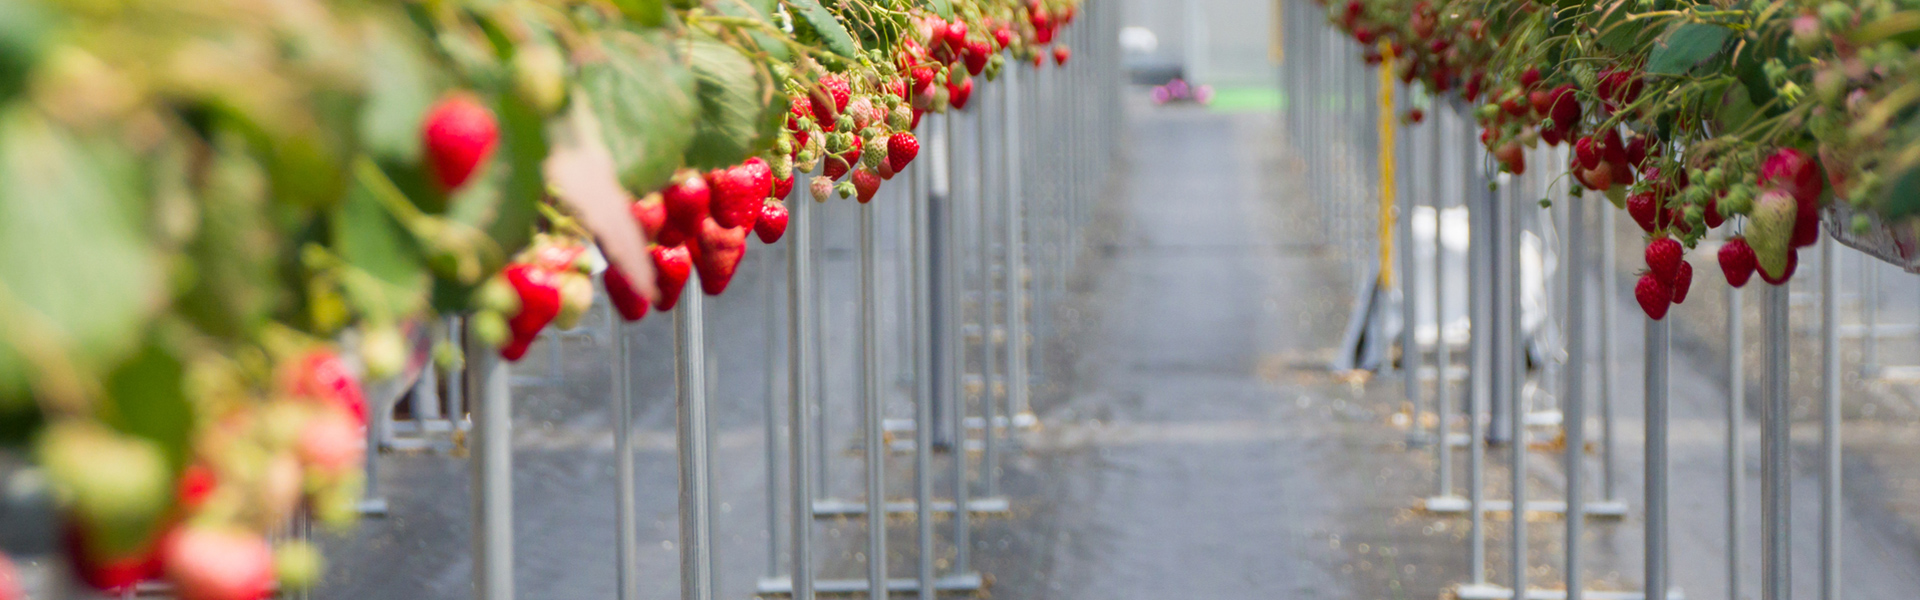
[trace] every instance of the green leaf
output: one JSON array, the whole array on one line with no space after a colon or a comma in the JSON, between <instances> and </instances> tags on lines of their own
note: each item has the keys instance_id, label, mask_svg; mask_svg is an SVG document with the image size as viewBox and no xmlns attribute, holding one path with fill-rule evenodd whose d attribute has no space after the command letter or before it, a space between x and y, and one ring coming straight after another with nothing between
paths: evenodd
<instances>
[{"instance_id":1,"label":"green leaf","mask_svg":"<svg viewBox=\"0 0 1920 600\"><path fill-rule=\"evenodd\" d=\"M1756 116L1758 109L1750 99L1746 86L1729 84L1724 86L1724 91L1718 94L1708 95L1709 99L1720 98L1718 109L1714 113L1714 118L1717 122L1721 133L1729 133L1741 130L1751 122Z\"/></svg>"},{"instance_id":2,"label":"green leaf","mask_svg":"<svg viewBox=\"0 0 1920 600\"><path fill-rule=\"evenodd\" d=\"M802 22L809 26L829 50L843 57L854 58L859 52L859 48L840 21L817 0L787 0L789 7L803 18Z\"/></svg>"},{"instance_id":3,"label":"green leaf","mask_svg":"<svg viewBox=\"0 0 1920 600\"><path fill-rule=\"evenodd\" d=\"M1686 23L1671 30L1656 43L1647 61L1646 71L1655 74L1678 75L1686 72L1719 52L1732 31L1724 26L1701 23Z\"/></svg>"},{"instance_id":4,"label":"green leaf","mask_svg":"<svg viewBox=\"0 0 1920 600\"><path fill-rule=\"evenodd\" d=\"M385 182L367 182L364 175L356 178L345 199L332 213L332 250L346 263L372 277L379 285L369 286L365 278L349 278L343 282L361 314L393 319L409 315L425 307L429 276L423 252L414 238L387 210L376 197L374 189Z\"/></svg>"},{"instance_id":5,"label":"green leaf","mask_svg":"<svg viewBox=\"0 0 1920 600\"><path fill-rule=\"evenodd\" d=\"M0 343L0 405L22 397L16 395L38 370L25 362L17 349L30 349L99 373L135 349L147 318L164 306L162 258L148 237L148 219L152 218L136 160L115 145L72 139L25 108L0 113L0 302L6 315L0 319L7 340Z\"/></svg>"},{"instance_id":6,"label":"green leaf","mask_svg":"<svg viewBox=\"0 0 1920 600\"><path fill-rule=\"evenodd\" d=\"M1886 221L1891 222L1920 213L1920 166L1909 166L1904 169L1885 186L1881 199L1882 218Z\"/></svg>"},{"instance_id":7,"label":"green leaf","mask_svg":"<svg viewBox=\"0 0 1920 600\"><path fill-rule=\"evenodd\" d=\"M437 96L433 70L415 40L381 27L371 35L367 56L368 64L367 101L357 124L366 152L377 160L410 163L418 162L422 152L420 131L422 118Z\"/></svg>"},{"instance_id":8,"label":"green leaf","mask_svg":"<svg viewBox=\"0 0 1920 600\"><path fill-rule=\"evenodd\" d=\"M122 432L147 439L158 445L176 474L185 468L191 455L191 438L195 417L185 389L185 372L182 362L159 343L151 340L138 354L115 369L105 383L110 409L102 417L106 423Z\"/></svg>"},{"instance_id":9,"label":"green leaf","mask_svg":"<svg viewBox=\"0 0 1920 600\"><path fill-rule=\"evenodd\" d=\"M779 96L766 89L766 82L759 77L753 62L733 47L711 39L701 38L691 42L691 64L697 84L696 91L700 109L696 135L686 154L686 161L691 168L705 170L735 165L772 142L771 128L766 126L770 105L762 104Z\"/></svg>"},{"instance_id":10,"label":"green leaf","mask_svg":"<svg viewBox=\"0 0 1920 600\"><path fill-rule=\"evenodd\" d=\"M756 19L770 26L774 25L771 19L777 0L717 0L714 4L716 10L726 16ZM783 41L764 31L752 30L746 32L748 37L759 51L767 53L774 61L787 61L791 56L789 49Z\"/></svg>"},{"instance_id":11,"label":"green leaf","mask_svg":"<svg viewBox=\"0 0 1920 600\"><path fill-rule=\"evenodd\" d=\"M495 94L495 109L501 125L500 155L496 160L496 176L500 178L500 204L494 220L485 231L509 253L517 252L531 239L539 205L546 197L546 186L540 165L549 152L545 136L544 117L539 111L528 105L510 89L502 89Z\"/></svg>"},{"instance_id":12,"label":"green leaf","mask_svg":"<svg viewBox=\"0 0 1920 600\"><path fill-rule=\"evenodd\" d=\"M192 286L176 302L176 306L202 330L221 337L244 338L268 321L277 300L276 254L259 249L283 247L283 242L267 211L265 174L245 151L243 143L232 135L216 139L199 198L199 228L186 250L194 265ZM175 172L170 164L159 171L186 173L184 166Z\"/></svg>"},{"instance_id":13,"label":"green leaf","mask_svg":"<svg viewBox=\"0 0 1920 600\"><path fill-rule=\"evenodd\" d=\"M953 13L950 0L925 0L930 9L937 15L944 19L953 20Z\"/></svg>"},{"instance_id":14,"label":"green leaf","mask_svg":"<svg viewBox=\"0 0 1920 600\"><path fill-rule=\"evenodd\" d=\"M25 89L30 69L37 64L50 41L53 24L40 3L23 0L0 0L0 101L5 101Z\"/></svg>"},{"instance_id":15,"label":"green leaf","mask_svg":"<svg viewBox=\"0 0 1920 600\"><path fill-rule=\"evenodd\" d=\"M644 27L658 27L665 24L666 16L665 4L660 0L613 0L613 2L627 18Z\"/></svg>"},{"instance_id":16,"label":"green leaf","mask_svg":"<svg viewBox=\"0 0 1920 600\"><path fill-rule=\"evenodd\" d=\"M694 99L695 81L691 72L659 47L608 43L605 60L581 66L580 89L575 98L584 98L600 124L603 140L613 157L622 185L635 192L645 193L663 186L678 167L695 133L694 122L698 115Z\"/></svg>"},{"instance_id":17,"label":"green leaf","mask_svg":"<svg viewBox=\"0 0 1920 600\"><path fill-rule=\"evenodd\" d=\"M1628 9L1629 3L1617 3L1608 8L1601 16L1596 27L1600 34L1595 43L1605 49L1622 53L1636 52L1650 44L1653 37L1661 28L1654 26L1662 21L1655 18L1630 23L1629 18L1634 15Z\"/></svg>"}]
</instances>

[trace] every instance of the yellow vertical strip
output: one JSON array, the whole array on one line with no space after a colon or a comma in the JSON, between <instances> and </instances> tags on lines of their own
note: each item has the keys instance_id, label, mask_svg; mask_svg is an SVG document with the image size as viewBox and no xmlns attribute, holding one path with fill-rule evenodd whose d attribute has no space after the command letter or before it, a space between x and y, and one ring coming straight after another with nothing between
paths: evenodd
<instances>
[{"instance_id":1,"label":"yellow vertical strip","mask_svg":"<svg viewBox=\"0 0 1920 600\"><path fill-rule=\"evenodd\" d=\"M1390 287L1393 283L1393 235L1395 220L1395 194L1396 190L1395 161L1395 141L1397 117L1394 100L1395 75L1393 50L1391 44L1383 41L1378 44L1382 59L1379 66L1380 80L1380 105L1378 122L1379 134L1379 172L1380 208L1379 229L1381 285Z\"/></svg>"}]
</instances>

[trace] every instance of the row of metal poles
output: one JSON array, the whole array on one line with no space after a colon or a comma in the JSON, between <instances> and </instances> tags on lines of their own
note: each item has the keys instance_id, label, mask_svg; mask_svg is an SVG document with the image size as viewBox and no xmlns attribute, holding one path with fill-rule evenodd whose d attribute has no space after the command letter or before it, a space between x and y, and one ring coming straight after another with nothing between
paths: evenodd
<instances>
[{"instance_id":1,"label":"row of metal poles","mask_svg":"<svg viewBox=\"0 0 1920 600\"><path fill-rule=\"evenodd\" d=\"M1643 598L1645 593L1586 590L1582 560L1586 520L1627 516L1616 462L1616 400L1628 401L1631 391L1614 389L1616 334L1621 318L1645 321L1644 464L1640 512L1645 524L1643 588L1678 596L1669 567L1669 353L1672 318L1655 322L1635 312L1618 316L1614 307L1626 294L1617 276L1614 212L1597 193L1572 193L1565 148L1528 149L1524 176L1500 173L1480 144L1470 108L1454 94L1431 96L1362 61L1363 47L1326 24L1324 8L1306 0L1284 2L1282 79L1289 141L1298 152L1333 246L1363 278L1377 266L1395 276L1357 282L1358 287L1390 281L1383 295L1398 296L1400 369L1411 419L1409 447L1430 447L1436 462L1436 494L1421 507L1439 516L1467 515L1468 572L1453 592L1461 599L1524 598ZM1789 287L1766 286L1755 279L1763 304L1765 378L1761 392L1761 599L1780 600L1790 596ZM1818 278L1821 396L1819 591L1823 600L1839 599L1840 452L1838 318L1834 240L1822 238L1818 268L1798 279ZM1726 404L1727 598L1743 599L1743 530L1745 397L1743 293L1727 287L1728 372ZM1559 590L1529 584L1527 513L1562 515L1565 529ZM1562 502L1529 499L1529 442L1556 434L1564 436ZM1516 509L1509 522L1507 582L1492 583L1487 562L1487 515ZM1491 444L1508 449L1507 501L1488 499L1486 448ZM1457 495L1456 447L1466 448L1466 498ZM1429 117L1422 125L1395 122L1415 105ZM1718 285L1717 269L1702 269L1693 287ZM1600 439L1590 450L1586 430L1597 420ZM1463 381L1465 408L1456 406L1454 382ZM1456 352L1464 349L1466 367L1455 368ZM1600 414L1589 417L1589 390ZM1597 476L1597 494L1585 484Z\"/></svg>"},{"instance_id":2,"label":"row of metal poles","mask_svg":"<svg viewBox=\"0 0 1920 600\"><path fill-rule=\"evenodd\" d=\"M920 132L926 152L868 205L838 200L815 204L802 184L789 200L789 233L781 244L757 251L769 271L784 258L785 297L764 288L769 343L784 334L784 352L768 347L766 423L767 565L755 592L809 599L821 594L856 594L882 599L893 591L931 600L941 592L980 591L990 580L971 565L973 517L1009 513L1010 502L999 487L1008 431L1035 423L1033 400L1063 393L1066 361L1050 358L1048 341L1056 337L1087 224L1115 157L1121 117L1117 10L1094 4L1059 35L1075 57L1063 66L1009 62L998 81L982 83L969 109L930 116ZM442 425L430 377L416 389L413 421L393 424L388 404L369 433L373 443L394 442L394 424L415 434L470 429L475 599L512 599L514 558L510 395L515 381L494 353L469 335L464 342L465 370L448 376L447 394L471 410L471 425L458 423L456 405ZM674 324L681 598L712 600L718 587L714 543L715 488L706 301L691 284L671 315ZM631 381L627 372L633 352L630 326L608 317L616 463L618 598L640 598L634 386L667 383ZM865 519L864 577L828 578L816 530L818 518ZM863 450L858 501L834 497L832 414L857 414ZM830 220L857 211L856 280L836 281L826 263L843 254L824 246ZM853 331L854 389L830 386L830 335ZM889 456L911 453L912 500L888 501ZM912 515L917 551L889 553L887 515ZM854 322L834 322L828 289L858 288ZM887 557L905 555L915 561L910 577L892 577ZM947 456L946 498L936 497L935 455ZM889 398L911 405L911 414L888 418ZM952 528L944 540L935 531L936 515L947 515ZM559 378L560 351L548 352L550 378ZM386 511L373 490L369 511Z\"/></svg>"}]
</instances>

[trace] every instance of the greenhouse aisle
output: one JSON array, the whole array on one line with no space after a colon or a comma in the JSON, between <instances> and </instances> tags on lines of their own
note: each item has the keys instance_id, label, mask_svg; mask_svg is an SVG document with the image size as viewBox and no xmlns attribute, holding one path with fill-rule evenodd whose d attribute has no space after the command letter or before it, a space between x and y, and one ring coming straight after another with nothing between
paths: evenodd
<instances>
[{"instance_id":1,"label":"greenhouse aisle","mask_svg":"<svg viewBox=\"0 0 1920 600\"><path fill-rule=\"evenodd\" d=\"M1278 117L1264 113L1217 114L1197 109L1157 109L1135 104L1125 174L1098 215L1063 348L1076 359L1063 404L1042 408L1044 428L1026 439L1029 456L1008 475L1030 494L1013 522L989 522L977 540L983 570L996 574L995 596L1058 600L1156 598L1436 598L1467 578L1467 519L1435 517L1412 509L1435 484L1431 450L1406 446L1403 392L1395 375L1358 385L1338 381L1326 367L1343 331L1354 283L1311 198L1293 184L1300 168L1282 149ZM1687 598L1725 598L1725 387L1719 349L1698 334L1677 336L1673 360L1673 563L1675 583ZM1867 423L1848 423L1859 437L1848 445L1844 564L1849 597L1893 597L1920 584L1920 562L1912 522L1911 447ZM1623 290L1609 298L1621 320L1613 387L1619 400L1619 494L1632 509L1625 520L1590 520L1586 534L1588 590L1638 590L1642 563L1641 327ZM1816 430L1797 427L1794 527L1797 597L1817 594ZM1747 474L1744 596L1758 593L1758 424L1746 423ZM1529 562L1535 586L1559 587L1563 521L1536 516L1529 528ZM1530 453L1530 497L1559 500L1565 479L1557 446ZM1490 582L1508 582L1508 519L1499 514L1488 520ZM1489 449L1489 498L1506 497L1506 447ZM1795 389L1811 397L1815 371L1803 355ZM1715 323L1711 300L1677 315L1696 322Z\"/></svg>"}]
</instances>

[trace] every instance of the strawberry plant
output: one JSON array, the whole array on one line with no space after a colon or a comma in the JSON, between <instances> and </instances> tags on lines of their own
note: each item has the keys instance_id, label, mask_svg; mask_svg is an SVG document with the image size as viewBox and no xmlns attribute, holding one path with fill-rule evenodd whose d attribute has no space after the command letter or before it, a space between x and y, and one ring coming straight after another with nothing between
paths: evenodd
<instances>
[{"instance_id":1,"label":"strawberry plant","mask_svg":"<svg viewBox=\"0 0 1920 600\"><path fill-rule=\"evenodd\" d=\"M100 589L124 590L145 579L167 578L185 598L236 600L309 585L320 575L313 547L267 537L299 510L337 527L352 524L362 482L368 407L361 380L400 376L437 315L464 314L474 334L515 360L547 326L573 326L592 302L595 247L609 269L600 277L624 319L671 309L696 270L705 293L721 294L748 248L747 233L774 244L786 230L786 198L801 177L818 200L837 192L865 200L919 153L913 131L925 113L965 109L978 77L991 82L1014 60L1067 62L1054 34L1074 20L1078 0L450 1L421 3L206 3L135 0L106 5L0 0L0 333L0 444L29 452L44 466L66 519L60 528L78 577Z\"/></svg>"}]
</instances>

